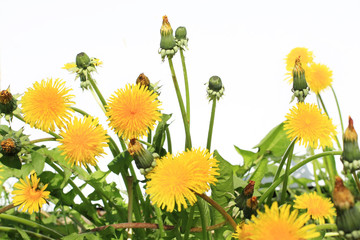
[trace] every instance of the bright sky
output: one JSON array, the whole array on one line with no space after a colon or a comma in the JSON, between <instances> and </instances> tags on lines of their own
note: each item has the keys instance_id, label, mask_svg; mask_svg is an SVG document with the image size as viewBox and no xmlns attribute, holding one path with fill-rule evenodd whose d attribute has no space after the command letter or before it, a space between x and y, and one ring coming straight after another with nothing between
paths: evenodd
<instances>
[{"instance_id":1,"label":"bright sky","mask_svg":"<svg viewBox=\"0 0 360 240\"><path fill-rule=\"evenodd\" d=\"M126 1L19 1L1 0L0 5L0 64L1 90L10 86L13 93L22 93L35 82L49 77L67 80L67 86L73 88L76 95L76 106L101 118L105 125L105 119L89 92L81 92L78 80L74 82L74 76L61 68L65 63L74 61L77 53L84 51L90 56L100 58L105 63L94 76L107 100L116 89L134 82L140 73L145 73L152 82L160 81L162 88L163 113L173 113L173 122L170 127L175 152L183 150L184 142L183 125L167 61L162 62L158 53L162 16L166 14L174 30L179 26L187 26L190 50L185 53L191 92L191 128L194 147L205 147L211 107L206 98L206 89L204 85L212 75L220 76L225 86L225 94L217 106L213 136L212 149L217 149L223 157L233 164L240 164L243 160L236 152L233 145L250 150L276 125L283 121L290 108L291 87L285 80L285 57L293 47L306 47L314 53L316 62L328 65L333 72L333 84L339 99L345 124L349 115L353 117L356 129L360 129L360 78L359 73L360 57L360 1L310 1ZM337 111L331 90L327 90L322 94L330 115L341 133ZM183 87L182 69L179 54L174 59L179 85ZM27 129L27 133L33 133L31 140L43 136L40 131ZM105 166L111 160L109 155L99 161ZM13 128L17 129L23 125L14 120ZM307 98L308 102L315 102L315 94Z\"/></svg>"}]
</instances>

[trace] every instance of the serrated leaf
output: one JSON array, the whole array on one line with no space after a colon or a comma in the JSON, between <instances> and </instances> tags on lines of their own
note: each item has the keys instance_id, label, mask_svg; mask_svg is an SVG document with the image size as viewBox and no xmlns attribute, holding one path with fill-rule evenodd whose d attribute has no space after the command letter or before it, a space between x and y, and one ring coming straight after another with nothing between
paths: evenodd
<instances>
[{"instance_id":1,"label":"serrated leaf","mask_svg":"<svg viewBox=\"0 0 360 240\"><path fill-rule=\"evenodd\" d=\"M56 174L50 171L44 171L39 175L39 179L40 177L42 183L48 184L48 186L46 190L50 190L49 191L56 189L62 189L61 185L63 181L63 177L59 174Z\"/></svg>"},{"instance_id":2,"label":"serrated leaf","mask_svg":"<svg viewBox=\"0 0 360 240\"><path fill-rule=\"evenodd\" d=\"M124 170L128 168L129 165L132 160L132 158L128 151L124 151L115 157L108 165L109 170L110 170L116 174L119 174L123 168L123 170Z\"/></svg>"},{"instance_id":3,"label":"serrated leaf","mask_svg":"<svg viewBox=\"0 0 360 240\"><path fill-rule=\"evenodd\" d=\"M267 159L263 158L260 162L255 171L249 179L255 181L255 184L254 189L257 189L260 185L261 181L264 177L267 171L267 167L268 161Z\"/></svg>"},{"instance_id":4,"label":"serrated leaf","mask_svg":"<svg viewBox=\"0 0 360 240\"><path fill-rule=\"evenodd\" d=\"M46 157L42 154L35 151L31 153L31 163L33 167L33 168L37 174L41 174L43 171L45 165L45 161Z\"/></svg>"}]
</instances>

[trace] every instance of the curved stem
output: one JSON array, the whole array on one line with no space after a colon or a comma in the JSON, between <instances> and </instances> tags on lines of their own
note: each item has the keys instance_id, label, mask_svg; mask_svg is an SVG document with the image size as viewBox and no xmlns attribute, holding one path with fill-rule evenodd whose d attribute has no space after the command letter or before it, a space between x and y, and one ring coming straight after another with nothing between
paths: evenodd
<instances>
[{"instance_id":1,"label":"curved stem","mask_svg":"<svg viewBox=\"0 0 360 240\"><path fill-rule=\"evenodd\" d=\"M303 166L315 159L326 156L331 155L341 155L342 153L342 151L332 151L328 152L323 152L312 156L308 158L307 158L290 169L289 174L290 175L296 171ZM280 177L272 183L272 184L262 195L259 199L259 205L268 197L270 193L274 191L277 186L282 182L285 176L286 175L283 175Z\"/></svg>"},{"instance_id":2,"label":"curved stem","mask_svg":"<svg viewBox=\"0 0 360 240\"><path fill-rule=\"evenodd\" d=\"M335 92L332 86L331 87L332 91L336 102L339 115L341 125L342 131L342 133L344 133L344 129L342 117L341 111L337 97Z\"/></svg>"},{"instance_id":3,"label":"curved stem","mask_svg":"<svg viewBox=\"0 0 360 240\"><path fill-rule=\"evenodd\" d=\"M204 194L199 194L197 193L195 194L202 198L210 204L218 211L222 214L225 219L229 222L232 227L233 227L234 231L236 231L237 224L236 223L230 215L216 202L212 199L206 195Z\"/></svg>"},{"instance_id":4,"label":"curved stem","mask_svg":"<svg viewBox=\"0 0 360 240\"><path fill-rule=\"evenodd\" d=\"M29 230L26 230L22 229L25 233L33 236L37 238L35 239L42 239L51 240L55 240L55 239L41 234L39 233L34 232ZM17 232L18 230L16 228L0 226L0 231L3 232Z\"/></svg>"},{"instance_id":5,"label":"curved stem","mask_svg":"<svg viewBox=\"0 0 360 240\"><path fill-rule=\"evenodd\" d=\"M84 116L89 116L91 115L81 109L74 107L69 107L72 109L76 112L77 112Z\"/></svg>"},{"instance_id":6,"label":"curved stem","mask_svg":"<svg viewBox=\"0 0 360 240\"><path fill-rule=\"evenodd\" d=\"M91 76L89 76L88 79L90 82L92 89L94 90L96 94L95 96L94 94L94 98L97 94L97 96L99 99L102 105L102 107L101 107L104 112L106 112L105 107L107 104L103 96ZM96 97L95 99L97 99Z\"/></svg>"},{"instance_id":7,"label":"curved stem","mask_svg":"<svg viewBox=\"0 0 360 240\"><path fill-rule=\"evenodd\" d=\"M11 204L4 207L0 209L0 214L5 212L15 207L13 203L11 203Z\"/></svg>"},{"instance_id":8,"label":"curved stem","mask_svg":"<svg viewBox=\"0 0 360 240\"><path fill-rule=\"evenodd\" d=\"M337 225L335 224L321 224L323 225L318 225L316 226L316 230L320 231L323 230L337 230Z\"/></svg>"},{"instance_id":9,"label":"curved stem","mask_svg":"<svg viewBox=\"0 0 360 240\"><path fill-rule=\"evenodd\" d=\"M30 144L33 144L41 142L50 141L55 141L58 139L54 138L40 138L42 139L38 139L30 141Z\"/></svg>"},{"instance_id":10,"label":"curved stem","mask_svg":"<svg viewBox=\"0 0 360 240\"><path fill-rule=\"evenodd\" d=\"M216 102L217 102L216 98L212 98L212 103L213 101L211 114L209 128L208 132L207 145L206 145L209 152L210 152L211 145L212 135L213 130L214 122L216 107Z\"/></svg>"},{"instance_id":11,"label":"curved stem","mask_svg":"<svg viewBox=\"0 0 360 240\"><path fill-rule=\"evenodd\" d=\"M186 114L188 123L190 126L190 99L189 88L187 72L185 61L185 58L183 53L183 49L181 47L180 50L180 54L182 63L184 78L185 85L186 99Z\"/></svg>"},{"instance_id":12,"label":"curved stem","mask_svg":"<svg viewBox=\"0 0 360 240\"><path fill-rule=\"evenodd\" d=\"M179 86L177 80L175 73L174 66L173 68L173 63L171 58L168 58L169 65L171 72L174 85L180 108L184 126L185 129L186 139L185 149L191 149L191 145L192 147L190 132L189 123L188 123L185 109Z\"/></svg>"},{"instance_id":13,"label":"curved stem","mask_svg":"<svg viewBox=\"0 0 360 240\"><path fill-rule=\"evenodd\" d=\"M291 164L293 153L294 148L294 144L292 144L291 148L288 155L288 158L285 171L285 177L283 181L282 193L281 194L280 204L281 204L285 201L287 189L288 180L290 175L289 171L290 171Z\"/></svg>"},{"instance_id":14,"label":"curved stem","mask_svg":"<svg viewBox=\"0 0 360 240\"><path fill-rule=\"evenodd\" d=\"M57 238L62 238L63 236L63 235L54 230L43 225L30 220L29 220L22 218L16 216L10 215L3 213L4 214L0 214L0 218L12 221L29 226L35 228L36 228L44 232L48 233Z\"/></svg>"}]
</instances>

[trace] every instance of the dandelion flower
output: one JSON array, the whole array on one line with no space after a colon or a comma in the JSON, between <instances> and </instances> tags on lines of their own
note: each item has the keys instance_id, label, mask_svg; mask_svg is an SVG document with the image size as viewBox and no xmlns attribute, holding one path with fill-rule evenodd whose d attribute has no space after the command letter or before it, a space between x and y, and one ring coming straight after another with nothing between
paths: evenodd
<instances>
[{"instance_id":1,"label":"dandelion flower","mask_svg":"<svg viewBox=\"0 0 360 240\"><path fill-rule=\"evenodd\" d=\"M326 65L313 63L309 69L307 76L307 82L311 90L317 94L318 94L323 90L330 86L331 86L332 80L332 72Z\"/></svg>"},{"instance_id":2,"label":"dandelion flower","mask_svg":"<svg viewBox=\"0 0 360 240\"><path fill-rule=\"evenodd\" d=\"M111 96L107 107L107 116L109 117L108 121L110 121L109 126L115 130L117 134L125 139L129 139L138 138L147 135L149 128L154 129L155 122L160 120L161 113L159 111L160 102L157 99L158 95L152 91L148 90L147 87L139 85L132 85L128 84L124 89L117 90L114 95Z\"/></svg>"},{"instance_id":3,"label":"dandelion flower","mask_svg":"<svg viewBox=\"0 0 360 240\"><path fill-rule=\"evenodd\" d=\"M105 153L104 151L104 147L107 147L108 138L106 134L106 130L100 125L97 118L93 119L92 117L85 117L81 119L74 117L73 121L66 126L65 128L61 130L60 135L63 138L58 140L61 144L58 148L62 150L62 155L65 155L65 159L71 162L71 166L76 165L80 165L78 166L89 164L95 166L97 161L96 157L100 156Z\"/></svg>"},{"instance_id":4,"label":"dandelion flower","mask_svg":"<svg viewBox=\"0 0 360 240\"><path fill-rule=\"evenodd\" d=\"M291 140L297 137L300 144L305 145L306 148L309 144L312 148L316 148L319 146L323 147L328 146L332 146L332 141L336 134L336 128L326 114L322 114L319 108L313 104L305 103L300 102L289 111L291 112L286 115L286 120L284 125L284 129Z\"/></svg>"},{"instance_id":5,"label":"dandelion flower","mask_svg":"<svg viewBox=\"0 0 360 240\"><path fill-rule=\"evenodd\" d=\"M49 197L50 191L45 191L47 184L40 188L39 183L40 180L35 173L31 175L31 180L26 176L26 182L22 179L14 185L14 188L19 189L12 192L15 196L13 198L13 204L16 206L20 205L19 207L24 213L27 209L30 215L34 212L39 212L40 209Z\"/></svg>"},{"instance_id":6,"label":"dandelion flower","mask_svg":"<svg viewBox=\"0 0 360 240\"><path fill-rule=\"evenodd\" d=\"M313 53L306 48L301 47L297 47L297 48L292 49L285 59L286 62L287 78L286 78L291 84L293 80L292 77L292 71L294 67L296 59L300 57L300 61L302 65L302 67L305 71L306 77L307 77L308 68L311 63L313 63Z\"/></svg>"},{"instance_id":7,"label":"dandelion flower","mask_svg":"<svg viewBox=\"0 0 360 240\"><path fill-rule=\"evenodd\" d=\"M28 88L21 100L23 114L26 123L27 123L32 127L38 128L44 131L54 131L56 126L60 127L64 125L64 122L68 121L71 117L71 111L70 106L75 103L69 100L75 96L69 94L70 90L63 85L66 83L59 79L54 80L50 79L34 83L32 88Z\"/></svg>"},{"instance_id":8,"label":"dandelion flower","mask_svg":"<svg viewBox=\"0 0 360 240\"><path fill-rule=\"evenodd\" d=\"M74 62L70 62L72 63L68 63L64 64L64 68L63 66L62 69L71 70L77 67L76 63Z\"/></svg>"},{"instance_id":9,"label":"dandelion flower","mask_svg":"<svg viewBox=\"0 0 360 240\"><path fill-rule=\"evenodd\" d=\"M168 154L157 161L157 166L146 176L148 179L146 193L148 193L152 202L163 209L166 207L168 212L173 212L176 203L178 211L180 211L182 206L187 209L187 200L192 206L197 200L195 193L201 194L210 189L209 184L214 184L218 180L214 177L220 174L217 162L207 150L203 150L199 149L193 149L174 156L168 153Z\"/></svg>"},{"instance_id":10,"label":"dandelion flower","mask_svg":"<svg viewBox=\"0 0 360 240\"><path fill-rule=\"evenodd\" d=\"M249 226L244 225L240 230L239 233L246 234L248 235L237 235L240 236L245 236L249 239L254 240L298 240L309 239L317 237L320 235L315 229L316 225L314 224L304 225L309 220L309 216L305 215L305 214L298 216L298 210L290 211L290 205L286 204L279 208L277 202L274 202L270 208L265 205L265 213L259 212L257 218L253 215L251 220L253 221L248 223Z\"/></svg>"},{"instance_id":11,"label":"dandelion flower","mask_svg":"<svg viewBox=\"0 0 360 240\"><path fill-rule=\"evenodd\" d=\"M334 205L331 201L330 198L324 198L320 196L315 192L310 192L312 193L305 193L300 196L295 196L296 198L294 202L294 208L301 209L305 209L308 211L305 213L320 224L324 224L325 222L324 218L328 219L330 223L334 223L334 218L336 215Z\"/></svg>"},{"instance_id":12,"label":"dandelion flower","mask_svg":"<svg viewBox=\"0 0 360 240\"><path fill-rule=\"evenodd\" d=\"M246 224L243 222L239 223L236 228L236 233L233 234L233 237L242 240L251 240L252 233L254 230L254 224Z\"/></svg>"}]
</instances>

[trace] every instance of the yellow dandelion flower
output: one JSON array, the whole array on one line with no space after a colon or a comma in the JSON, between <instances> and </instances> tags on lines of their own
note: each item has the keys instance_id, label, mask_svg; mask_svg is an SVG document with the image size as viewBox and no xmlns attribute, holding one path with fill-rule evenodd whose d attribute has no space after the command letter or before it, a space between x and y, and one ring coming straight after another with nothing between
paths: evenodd
<instances>
[{"instance_id":1,"label":"yellow dandelion flower","mask_svg":"<svg viewBox=\"0 0 360 240\"><path fill-rule=\"evenodd\" d=\"M265 213L258 212L258 217L252 216L252 221L243 226L239 232L241 233L246 230L245 235L248 239L255 240L298 240L309 239L317 237L320 235L316 230L316 225L314 224L304 225L309 220L309 216L303 214L298 217L298 210L290 211L290 205L286 204L279 208L277 202L274 202L270 208L265 205Z\"/></svg>"},{"instance_id":2,"label":"yellow dandelion flower","mask_svg":"<svg viewBox=\"0 0 360 240\"><path fill-rule=\"evenodd\" d=\"M129 139L138 138L147 135L149 128L154 129L155 122L160 120L161 113L159 111L159 107L161 104L157 99L158 95L154 92L147 89L147 87L139 85L132 85L128 84L124 89L120 89L115 92L115 94L110 97L107 107L107 111L108 121L110 121L109 126L115 130L117 134L125 139Z\"/></svg>"},{"instance_id":3,"label":"yellow dandelion flower","mask_svg":"<svg viewBox=\"0 0 360 240\"><path fill-rule=\"evenodd\" d=\"M93 119L92 117L85 117L81 119L74 117L73 121L67 125L64 129L61 129L60 136L63 138L58 140L61 144L58 148L63 151L62 155L65 155L65 159L71 162L71 166L75 165L79 166L89 164L95 166L97 162L96 157L100 156L105 153L104 151L104 147L107 147L108 138L106 134L106 130L100 125L97 118Z\"/></svg>"},{"instance_id":4,"label":"yellow dandelion flower","mask_svg":"<svg viewBox=\"0 0 360 240\"><path fill-rule=\"evenodd\" d=\"M307 78L307 82L311 90L317 94L321 93L320 92L320 91L324 90L332 84L332 72L326 65L313 63L310 67L308 71Z\"/></svg>"},{"instance_id":5,"label":"yellow dandelion flower","mask_svg":"<svg viewBox=\"0 0 360 240\"><path fill-rule=\"evenodd\" d=\"M300 61L305 72L306 80L307 78L308 72L308 68L311 63L313 63L313 53L306 48L301 47L297 47L297 48L292 49L285 59L286 63L286 71L287 69L286 77L287 75L286 80L288 80L290 84L293 81L292 76L292 71L294 67L296 59L300 56Z\"/></svg>"},{"instance_id":6,"label":"yellow dandelion flower","mask_svg":"<svg viewBox=\"0 0 360 240\"><path fill-rule=\"evenodd\" d=\"M310 216L311 218L315 220L320 224L324 224L325 222L324 218L328 219L330 223L334 223L334 218L336 215L334 205L331 201L330 198L324 198L320 196L315 192L310 192L312 193L305 193L300 196L295 196L294 207L294 208L301 209L305 209L307 210L306 214Z\"/></svg>"},{"instance_id":7,"label":"yellow dandelion flower","mask_svg":"<svg viewBox=\"0 0 360 240\"><path fill-rule=\"evenodd\" d=\"M166 211L173 212L176 203L178 211L180 211L182 206L187 209L187 202L192 206L197 200L195 193L201 194L210 189L209 184L214 184L218 180L214 177L220 174L217 162L207 150L201 150L200 148L186 151L175 156L168 154L157 161L157 166L146 176L148 179L146 193L150 195L152 202L163 209L166 207Z\"/></svg>"},{"instance_id":8,"label":"yellow dandelion flower","mask_svg":"<svg viewBox=\"0 0 360 240\"><path fill-rule=\"evenodd\" d=\"M236 231L233 235L233 237L242 240L251 240L252 233L254 230L254 224L246 224L243 222L237 225L236 230Z\"/></svg>"},{"instance_id":9,"label":"yellow dandelion flower","mask_svg":"<svg viewBox=\"0 0 360 240\"><path fill-rule=\"evenodd\" d=\"M289 111L291 112L286 115L286 120L284 125L284 129L291 140L297 137L300 144L305 145L306 148L309 144L312 148L316 148L319 146L323 147L328 146L332 146L332 141L335 137L336 133L336 127L332 124L332 120L328 118L327 114L322 114L320 110L317 106L313 104L305 103L300 102Z\"/></svg>"},{"instance_id":10,"label":"yellow dandelion flower","mask_svg":"<svg viewBox=\"0 0 360 240\"><path fill-rule=\"evenodd\" d=\"M27 122L32 127L38 128L45 131L55 131L55 126L62 127L66 121L70 120L72 109L69 107L75 103L69 100L75 96L67 94L72 90L65 87L65 82L59 79L54 80L50 79L34 83L32 88L28 88L21 100L22 110L26 124Z\"/></svg>"},{"instance_id":11,"label":"yellow dandelion flower","mask_svg":"<svg viewBox=\"0 0 360 240\"><path fill-rule=\"evenodd\" d=\"M76 68L77 66L75 62L70 62L72 63L67 63L63 65L65 66L61 68L63 69L70 70Z\"/></svg>"},{"instance_id":12,"label":"yellow dandelion flower","mask_svg":"<svg viewBox=\"0 0 360 240\"><path fill-rule=\"evenodd\" d=\"M94 66L99 66L103 64L103 62L96 58L92 58L91 60Z\"/></svg>"},{"instance_id":13,"label":"yellow dandelion flower","mask_svg":"<svg viewBox=\"0 0 360 240\"><path fill-rule=\"evenodd\" d=\"M14 185L14 188L19 189L11 192L15 195L13 198L13 204L16 206L20 205L19 207L24 213L27 209L30 215L34 212L39 212L40 209L49 197L50 191L45 191L47 184L40 188L39 183L40 180L35 173L31 175L31 180L26 176L26 182L22 179Z\"/></svg>"}]
</instances>

